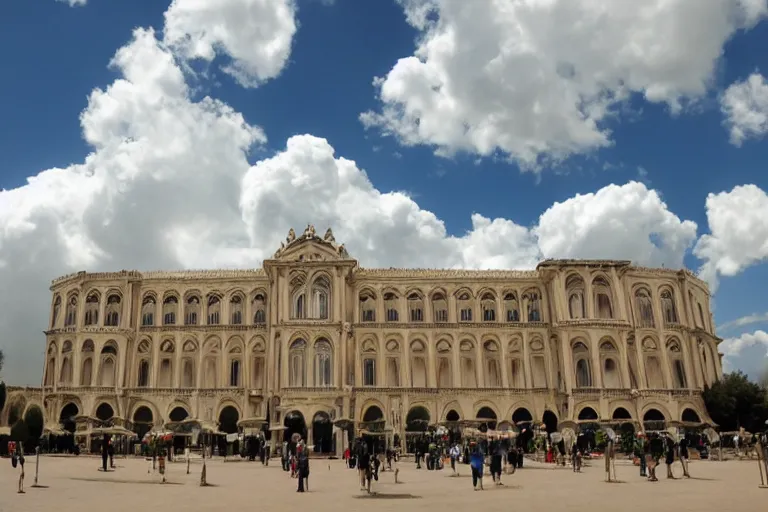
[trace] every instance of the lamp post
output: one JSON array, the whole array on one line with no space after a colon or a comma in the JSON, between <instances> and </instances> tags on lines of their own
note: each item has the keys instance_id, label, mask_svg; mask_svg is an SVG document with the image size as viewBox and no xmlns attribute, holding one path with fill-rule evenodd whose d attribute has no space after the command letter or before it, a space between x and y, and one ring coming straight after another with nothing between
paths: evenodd
<instances>
[{"instance_id":1,"label":"lamp post","mask_svg":"<svg viewBox=\"0 0 768 512\"><path fill-rule=\"evenodd\" d=\"M44 371L41 380L41 399L43 411L43 427L40 438L38 440L36 451L36 462L34 482L31 487L36 488L42 488L45 486L39 485L39 472L40 460L41 444L43 437L45 434L45 428L47 413L47 409L45 399L45 377L46 371ZM44 351L44 359L47 365L47 359Z\"/></svg>"}]
</instances>

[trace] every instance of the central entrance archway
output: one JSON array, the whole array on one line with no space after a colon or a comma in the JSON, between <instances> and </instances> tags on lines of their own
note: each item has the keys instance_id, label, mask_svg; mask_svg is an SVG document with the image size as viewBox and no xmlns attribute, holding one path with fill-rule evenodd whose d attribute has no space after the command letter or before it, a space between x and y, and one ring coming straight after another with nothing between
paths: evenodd
<instances>
[{"instance_id":1,"label":"central entrance archway","mask_svg":"<svg viewBox=\"0 0 768 512\"><path fill-rule=\"evenodd\" d=\"M418 447L421 454L426 453L427 443L424 435L429 425L430 419L429 411L424 406L414 406L408 412L406 418L406 450L410 453L415 453Z\"/></svg>"},{"instance_id":2,"label":"central entrance archway","mask_svg":"<svg viewBox=\"0 0 768 512\"><path fill-rule=\"evenodd\" d=\"M290 443L293 436L293 434L298 434L302 439L307 440L307 429L305 419L301 412L295 410L286 414L284 421L285 431L284 440Z\"/></svg>"},{"instance_id":3,"label":"central entrance archway","mask_svg":"<svg viewBox=\"0 0 768 512\"><path fill-rule=\"evenodd\" d=\"M101 403L98 407L96 411L96 418L104 422L106 422L114 417L114 410L110 404L106 403Z\"/></svg>"},{"instance_id":4,"label":"central entrance archway","mask_svg":"<svg viewBox=\"0 0 768 512\"><path fill-rule=\"evenodd\" d=\"M56 447L59 452L71 452L74 448L74 434L76 430L76 424L75 419L80 413L78 406L72 402L68 402L61 410L59 417L59 422L64 430L70 433L72 435L57 436L56 441Z\"/></svg>"},{"instance_id":5,"label":"central entrance archway","mask_svg":"<svg viewBox=\"0 0 768 512\"><path fill-rule=\"evenodd\" d=\"M139 440L143 439L147 432L149 432L152 427L154 418L151 409L145 406L141 406L136 409L132 418L133 430L137 435Z\"/></svg>"},{"instance_id":6,"label":"central entrance archway","mask_svg":"<svg viewBox=\"0 0 768 512\"><path fill-rule=\"evenodd\" d=\"M312 441L315 453L334 453L333 425L329 414L323 411L319 411L314 416L312 420Z\"/></svg>"},{"instance_id":7,"label":"central entrance archway","mask_svg":"<svg viewBox=\"0 0 768 512\"><path fill-rule=\"evenodd\" d=\"M176 406L170 413L169 416L169 420L173 422L179 422L183 421L188 418L189 414L185 408L180 406Z\"/></svg>"},{"instance_id":8,"label":"central entrance archway","mask_svg":"<svg viewBox=\"0 0 768 512\"><path fill-rule=\"evenodd\" d=\"M497 423L498 418L496 412L488 406L480 408L477 413L476 418L483 421L479 428L480 432L485 432L490 429L491 430L495 430Z\"/></svg>"}]
</instances>

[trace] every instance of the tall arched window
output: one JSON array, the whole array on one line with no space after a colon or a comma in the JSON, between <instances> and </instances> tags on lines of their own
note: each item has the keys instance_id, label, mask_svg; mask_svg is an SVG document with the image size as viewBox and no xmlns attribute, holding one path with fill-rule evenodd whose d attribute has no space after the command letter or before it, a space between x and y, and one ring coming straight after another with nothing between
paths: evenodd
<instances>
[{"instance_id":1,"label":"tall arched window","mask_svg":"<svg viewBox=\"0 0 768 512\"><path fill-rule=\"evenodd\" d=\"M291 300L292 307L291 310L291 318L296 319L303 319L307 318L306 278L306 275L302 272L294 272L290 280Z\"/></svg>"},{"instance_id":2,"label":"tall arched window","mask_svg":"<svg viewBox=\"0 0 768 512\"><path fill-rule=\"evenodd\" d=\"M119 295L115 294L110 294L107 299L107 302L105 316L105 325L115 327L119 326L121 313L121 299Z\"/></svg>"},{"instance_id":3,"label":"tall arched window","mask_svg":"<svg viewBox=\"0 0 768 512\"><path fill-rule=\"evenodd\" d=\"M452 353L452 347L449 341L445 340L441 340L436 344L437 354L437 383L439 388L449 388L453 387L453 381L452 362L453 358Z\"/></svg>"},{"instance_id":4,"label":"tall arched window","mask_svg":"<svg viewBox=\"0 0 768 512\"><path fill-rule=\"evenodd\" d=\"M78 298L76 294L72 294L68 299L66 310L65 321L65 327L74 326L77 321L77 304Z\"/></svg>"},{"instance_id":5,"label":"tall arched window","mask_svg":"<svg viewBox=\"0 0 768 512\"><path fill-rule=\"evenodd\" d=\"M417 388L426 388L428 384L426 364L426 348L424 343L419 340L415 340L410 344L411 354L411 375L412 387Z\"/></svg>"},{"instance_id":6,"label":"tall arched window","mask_svg":"<svg viewBox=\"0 0 768 512\"><path fill-rule=\"evenodd\" d=\"M409 318L410 322L423 322L424 318L424 303L423 299L419 293L415 292L408 295L408 302Z\"/></svg>"},{"instance_id":7,"label":"tall arched window","mask_svg":"<svg viewBox=\"0 0 768 512\"><path fill-rule=\"evenodd\" d=\"M289 351L289 387L304 387L306 383L305 377L306 373L305 369L306 343L303 339L296 339L291 345Z\"/></svg>"},{"instance_id":8,"label":"tall arched window","mask_svg":"<svg viewBox=\"0 0 768 512\"><path fill-rule=\"evenodd\" d=\"M363 342L362 347L362 382L363 386L377 386L377 372L376 363L378 351L376 341L369 339Z\"/></svg>"},{"instance_id":9,"label":"tall arched window","mask_svg":"<svg viewBox=\"0 0 768 512\"><path fill-rule=\"evenodd\" d=\"M182 347L182 365L181 384L183 388L193 388L197 386L197 377L196 375L198 344L192 340L186 340Z\"/></svg>"},{"instance_id":10,"label":"tall arched window","mask_svg":"<svg viewBox=\"0 0 768 512\"><path fill-rule=\"evenodd\" d=\"M460 322L473 322L473 316L472 297L467 291L462 291L456 295L457 303L457 316Z\"/></svg>"},{"instance_id":11,"label":"tall arched window","mask_svg":"<svg viewBox=\"0 0 768 512\"><path fill-rule=\"evenodd\" d=\"M528 291L523 298L527 306L527 317L529 322L541 322L541 314L540 295L538 291Z\"/></svg>"},{"instance_id":12,"label":"tall arched window","mask_svg":"<svg viewBox=\"0 0 768 512\"><path fill-rule=\"evenodd\" d=\"M95 348L93 341L89 339L84 342L81 350L82 366L80 378L80 386L93 386L93 356Z\"/></svg>"},{"instance_id":13,"label":"tall arched window","mask_svg":"<svg viewBox=\"0 0 768 512\"><path fill-rule=\"evenodd\" d=\"M400 345L397 340L389 340L386 344L386 387L398 387L401 385L400 374Z\"/></svg>"},{"instance_id":14,"label":"tall arched window","mask_svg":"<svg viewBox=\"0 0 768 512\"><path fill-rule=\"evenodd\" d=\"M501 369L499 363L500 354L498 345L495 341L489 340L484 343L483 347L483 351L486 375L487 378L485 387L496 388L501 387L502 383L501 378Z\"/></svg>"},{"instance_id":15,"label":"tall arched window","mask_svg":"<svg viewBox=\"0 0 768 512\"><path fill-rule=\"evenodd\" d=\"M254 296L252 303L253 315L253 320L254 324L262 324L266 323L266 295L258 291Z\"/></svg>"},{"instance_id":16,"label":"tall arched window","mask_svg":"<svg viewBox=\"0 0 768 512\"><path fill-rule=\"evenodd\" d=\"M481 307L483 319L484 322L496 322L496 298L491 292L487 292L482 295L481 300Z\"/></svg>"},{"instance_id":17,"label":"tall arched window","mask_svg":"<svg viewBox=\"0 0 768 512\"><path fill-rule=\"evenodd\" d=\"M672 292L668 289L662 290L660 295L662 312L665 325L674 324L678 324L678 319L674 300Z\"/></svg>"},{"instance_id":18,"label":"tall arched window","mask_svg":"<svg viewBox=\"0 0 768 512\"><path fill-rule=\"evenodd\" d=\"M208 296L207 303L207 325L216 325L220 324L221 300L219 296L212 294Z\"/></svg>"},{"instance_id":19,"label":"tall arched window","mask_svg":"<svg viewBox=\"0 0 768 512\"><path fill-rule=\"evenodd\" d=\"M240 295L233 295L230 300L230 323L233 325L241 325L243 322L243 297Z\"/></svg>"},{"instance_id":20,"label":"tall arched window","mask_svg":"<svg viewBox=\"0 0 768 512\"><path fill-rule=\"evenodd\" d=\"M156 300L154 296L150 295L146 295L142 302L142 317L141 326L154 326L154 314L156 310Z\"/></svg>"},{"instance_id":21,"label":"tall arched window","mask_svg":"<svg viewBox=\"0 0 768 512\"><path fill-rule=\"evenodd\" d=\"M636 323L638 327L645 328L651 328L655 327L655 324L651 296L649 291L643 288L638 288L635 293L635 303L637 314Z\"/></svg>"},{"instance_id":22,"label":"tall arched window","mask_svg":"<svg viewBox=\"0 0 768 512\"><path fill-rule=\"evenodd\" d=\"M160 348L160 364L158 378L158 386L161 388L174 388L174 373L175 345L173 341L168 339L162 341Z\"/></svg>"},{"instance_id":23,"label":"tall arched window","mask_svg":"<svg viewBox=\"0 0 768 512\"><path fill-rule=\"evenodd\" d=\"M137 347L137 358L138 362L136 382L137 387L148 387L150 380L150 361L151 357L150 342L147 340L142 340Z\"/></svg>"},{"instance_id":24,"label":"tall arched window","mask_svg":"<svg viewBox=\"0 0 768 512\"><path fill-rule=\"evenodd\" d=\"M332 380L332 363L333 355L330 343L324 339L320 339L315 344L314 349L314 379L316 387L330 387L333 385Z\"/></svg>"},{"instance_id":25,"label":"tall arched window","mask_svg":"<svg viewBox=\"0 0 768 512\"><path fill-rule=\"evenodd\" d=\"M361 322L376 322L376 296L371 290L364 290L360 292L359 298Z\"/></svg>"},{"instance_id":26,"label":"tall arched window","mask_svg":"<svg viewBox=\"0 0 768 512\"><path fill-rule=\"evenodd\" d=\"M509 384L511 388L518 389L526 388L525 383L522 350L522 340L516 338L509 342L508 349L508 354Z\"/></svg>"},{"instance_id":27,"label":"tall arched window","mask_svg":"<svg viewBox=\"0 0 768 512\"><path fill-rule=\"evenodd\" d=\"M580 276L575 274L568 277L566 281L566 291L568 299L568 303L569 315L571 319L582 319L586 317L586 306L584 298L584 279Z\"/></svg>"},{"instance_id":28,"label":"tall arched window","mask_svg":"<svg viewBox=\"0 0 768 512\"><path fill-rule=\"evenodd\" d=\"M434 322L437 323L444 323L448 322L448 304L444 293L440 292L436 292L432 294L431 302L432 300L432 307Z\"/></svg>"},{"instance_id":29,"label":"tall arched window","mask_svg":"<svg viewBox=\"0 0 768 512\"><path fill-rule=\"evenodd\" d=\"M519 304L517 296L514 292L507 292L504 296L504 303L506 322L520 322Z\"/></svg>"},{"instance_id":30,"label":"tall arched window","mask_svg":"<svg viewBox=\"0 0 768 512\"><path fill-rule=\"evenodd\" d=\"M586 388L594 386L593 385L590 358L590 352L585 343L581 342L576 342L573 346L573 356L576 379L576 388Z\"/></svg>"},{"instance_id":31,"label":"tall arched window","mask_svg":"<svg viewBox=\"0 0 768 512\"><path fill-rule=\"evenodd\" d=\"M685 389L688 387L682 352L680 344L677 339L674 338L667 342L668 357L671 367L671 371L673 378L675 388L680 389Z\"/></svg>"},{"instance_id":32,"label":"tall arched window","mask_svg":"<svg viewBox=\"0 0 768 512\"><path fill-rule=\"evenodd\" d=\"M60 385L65 386L72 386L72 342L67 340L62 346L62 360L59 381Z\"/></svg>"},{"instance_id":33,"label":"tall arched window","mask_svg":"<svg viewBox=\"0 0 768 512\"><path fill-rule=\"evenodd\" d=\"M613 317L612 296L613 298L611 287L607 279L603 277L596 277L592 283L592 290L594 299L595 315L597 318L604 319L612 319Z\"/></svg>"},{"instance_id":34,"label":"tall arched window","mask_svg":"<svg viewBox=\"0 0 768 512\"><path fill-rule=\"evenodd\" d=\"M84 320L84 325L89 326L93 326L98 325L100 297L97 292L91 292L86 298Z\"/></svg>"},{"instance_id":35,"label":"tall arched window","mask_svg":"<svg viewBox=\"0 0 768 512\"><path fill-rule=\"evenodd\" d=\"M331 288L330 281L327 276L321 275L314 280L312 286L312 318L319 319L328 319L330 315L329 311L330 307L330 294Z\"/></svg>"},{"instance_id":36,"label":"tall arched window","mask_svg":"<svg viewBox=\"0 0 768 512\"><path fill-rule=\"evenodd\" d=\"M178 312L178 298L172 295L170 295L164 298L163 305L163 325L175 325Z\"/></svg>"},{"instance_id":37,"label":"tall arched window","mask_svg":"<svg viewBox=\"0 0 768 512\"><path fill-rule=\"evenodd\" d=\"M51 329L55 329L58 325L58 319L60 314L62 302L61 296L56 295L54 302L51 321Z\"/></svg>"},{"instance_id":38,"label":"tall arched window","mask_svg":"<svg viewBox=\"0 0 768 512\"><path fill-rule=\"evenodd\" d=\"M621 372L618 365L619 357L618 351L612 341L605 340L600 343L600 357L603 368L603 384L605 388L611 388L615 389L622 388Z\"/></svg>"},{"instance_id":39,"label":"tall arched window","mask_svg":"<svg viewBox=\"0 0 768 512\"><path fill-rule=\"evenodd\" d=\"M398 297L393 293L389 292L384 294L384 305L386 317L386 322L399 322L398 301Z\"/></svg>"},{"instance_id":40,"label":"tall arched window","mask_svg":"<svg viewBox=\"0 0 768 512\"><path fill-rule=\"evenodd\" d=\"M459 344L460 351L461 373L461 385L465 388L477 388L477 380L475 354L475 346L473 342L469 340L464 340Z\"/></svg>"},{"instance_id":41,"label":"tall arched window","mask_svg":"<svg viewBox=\"0 0 768 512\"><path fill-rule=\"evenodd\" d=\"M187 298L185 306L185 325L196 325L199 323L200 313L200 299L197 295L193 295Z\"/></svg>"}]
</instances>

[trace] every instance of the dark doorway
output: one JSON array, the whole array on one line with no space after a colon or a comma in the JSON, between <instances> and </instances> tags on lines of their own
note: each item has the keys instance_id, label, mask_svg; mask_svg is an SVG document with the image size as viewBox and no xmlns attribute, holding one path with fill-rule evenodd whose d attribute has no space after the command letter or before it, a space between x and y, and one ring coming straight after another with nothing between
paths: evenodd
<instances>
[{"instance_id":1,"label":"dark doorway","mask_svg":"<svg viewBox=\"0 0 768 512\"><path fill-rule=\"evenodd\" d=\"M451 422L456 422L460 421L460 416L458 412L454 410L450 410L447 414L446 417L446 421Z\"/></svg>"},{"instance_id":2,"label":"dark doorway","mask_svg":"<svg viewBox=\"0 0 768 512\"><path fill-rule=\"evenodd\" d=\"M114 415L114 411L111 405L107 403L103 403L98 406L96 413L96 418L104 422L110 420Z\"/></svg>"},{"instance_id":3,"label":"dark doorway","mask_svg":"<svg viewBox=\"0 0 768 512\"><path fill-rule=\"evenodd\" d=\"M70 402L63 407L60 413L59 422L64 430L71 433L72 435L57 436L56 441L56 449L60 452L71 452L74 447L74 434L76 430L76 426L75 417L79 415L79 409L76 404Z\"/></svg>"},{"instance_id":4,"label":"dark doorway","mask_svg":"<svg viewBox=\"0 0 768 512\"><path fill-rule=\"evenodd\" d=\"M228 434L233 434L238 432L237 422L239 421L239 412L232 406L226 406L221 411L219 415L219 431Z\"/></svg>"},{"instance_id":5,"label":"dark doorway","mask_svg":"<svg viewBox=\"0 0 768 512\"><path fill-rule=\"evenodd\" d=\"M406 418L406 431L411 432L425 432L429 426L430 416L426 408L419 406L415 406L410 409Z\"/></svg>"},{"instance_id":6,"label":"dark doorway","mask_svg":"<svg viewBox=\"0 0 768 512\"><path fill-rule=\"evenodd\" d=\"M184 408L179 406L174 408L169 415L169 420L173 422L179 422L184 420L188 418L188 412Z\"/></svg>"},{"instance_id":7,"label":"dark doorway","mask_svg":"<svg viewBox=\"0 0 768 512\"><path fill-rule=\"evenodd\" d=\"M687 407L683 412L681 417L683 422L700 423L701 421L699 415L693 410Z\"/></svg>"},{"instance_id":8,"label":"dark doorway","mask_svg":"<svg viewBox=\"0 0 768 512\"><path fill-rule=\"evenodd\" d=\"M558 419L555 413L547 409L542 416L542 421L546 428L547 433L557 432Z\"/></svg>"},{"instance_id":9,"label":"dark doorway","mask_svg":"<svg viewBox=\"0 0 768 512\"><path fill-rule=\"evenodd\" d=\"M378 406L372 405L367 408L363 416L362 422L372 422L379 421L384 419L384 415L382 411Z\"/></svg>"},{"instance_id":10,"label":"dark doorway","mask_svg":"<svg viewBox=\"0 0 768 512\"><path fill-rule=\"evenodd\" d=\"M519 408L514 411L512 418L512 422L516 425L523 423L529 423L533 421L533 418L529 410L525 408Z\"/></svg>"},{"instance_id":11,"label":"dark doorway","mask_svg":"<svg viewBox=\"0 0 768 512\"><path fill-rule=\"evenodd\" d=\"M153 421L153 413L147 406L141 406L135 410L132 420L133 427L132 429L137 435L139 440L143 439L146 433L149 432L152 427Z\"/></svg>"},{"instance_id":12,"label":"dark doorway","mask_svg":"<svg viewBox=\"0 0 768 512\"><path fill-rule=\"evenodd\" d=\"M303 415L298 411L291 411L285 416L284 425L286 427L284 439L290 443L293 436L293 434L299 434L300 438L306 440L307 438L307 432L306 423Z\"/></svg>"},{"instance_id":13,"label":"dark doorway","mask_svg":"<svg viewBox=\"0 0 768 512\"><path fill-rule=\"evenodd\" d=\"M497 422L497 414L491 408L487 407L483 407L477 411L476 419L484 421L479 428L480 431L485 432L490 429L491 430L495 430Z\"/></svg>"},{"instance_id":14,"label":"dark doorway","mask_svg":"<svg viewBox=\"0 0 768 512\"><path fill-rule=\"evenodd\" d=\"M44 421L43 411L37 405L31 405L24 414L24 420L29 436L25 444L25 452L28 448L32 450L40 444L40 439L43 433Z\"/></svg>"},{"instance_id":15,"label":"dark doorway","mask_svg":"<svg viewBox=\"0 0 768 512\"><path fill-rule=\"evenodd\" d=\"M626 409L622 407L618 407L613 413L612 415L612 419L621 419L623 420L628 419L626 420L631 419L631 415L630 414Z\"/></svg>"},{"instance_id":16,"label":"dark doorway","mask_svg":"<svg viewBox=\"0 0 768 512\"><path fill-rule=\"evenodd\" d=\"M582 421L587 420L593 420L598 421L598 415L594 409L590 407L586 407L580 411L578 416L578 420Z\"/></svg>"},{"instance_id":17,"label":"dark doorway","mask_svg":"<svg viewBox=\"0 0 768 512\"><path fill-rule=\"evenodd\" d=\"M320 411L315 414L312 421L312 427L314 451L318 453L331 453L334 451L333 426L329 415L325 412Z\"/></svg>"}]
</instances>

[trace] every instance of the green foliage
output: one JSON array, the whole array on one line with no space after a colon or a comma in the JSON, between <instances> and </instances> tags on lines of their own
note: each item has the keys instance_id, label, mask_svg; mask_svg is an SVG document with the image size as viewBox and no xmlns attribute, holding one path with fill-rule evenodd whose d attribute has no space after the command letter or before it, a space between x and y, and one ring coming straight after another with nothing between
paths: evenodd
<instances>
[{"instance_id":1,"label":"green foliage","mask_svg":"<svg viewBox=\"0 0 768 512\"><path fill-rule=\"evenodd\" d=\"M43 414L40 408L36 406L32 406L27 411L23 419L28 431L28 433L31 439L38 439L43 435L44 419Z\"/></svg>"},{"instance_id":2,"label":"green foliage","mask_svg":"<svg viewBox=\"0 0 768 512\"><path fill-rule=\"evenodd\" d=\"M29 436L29 432L26 424L25 424L23 419L19 419L19 420L15 422L11 428L10 439L14 441L25 443L28 441Z\"/></svg>"},{"instance_id":3,"label":"green foliage","mask_svg":"<svg viewBox=\"0 0 768 512\"><path fill-rule=\"evenodd\" d=\"M765 422L768 417L768 397L764 388L757 384L748 380L747 376L741 372L737 371L726 375L711 387L704 390L703 397L707 409L714 422L719 425L721 431L735 431L742 427L751 432L757 432L765 429Z\"/></svg>"},{"instance_id":4,"label":"green foliage","mask_svg":"<svg viewBox=\"0 0 768 512\"><path fill-rule=\"evenodd\" d=\"M595 434L595 447L600 450L604 449L608 442L608 438L607 433L599 429Z\"/></svg>"},{"instance_id":5,"label":"green foliage","mask_svg":"<svg viewBox=\"0 0 768 512\"><path fill-rule=\"evenodd\" d=\"M4 382L0 381L0 412L2 412L6 402L7 393L6 388L6 386Z\"/></svg>"},{"instance_id":6,"label":"green foliage","mask_svg":"<svg viewBox=\"0 0 768 512\"><path fill-rule=\"evenodd\" d=\"M0 350L0 372L2 371L4 364L4 354L2 350Z\"/></svg>"}]
</instances>

